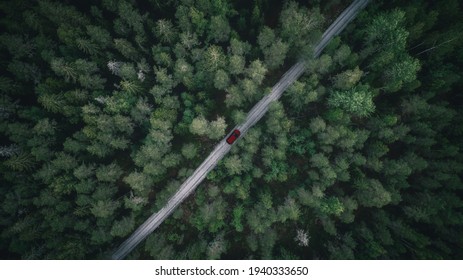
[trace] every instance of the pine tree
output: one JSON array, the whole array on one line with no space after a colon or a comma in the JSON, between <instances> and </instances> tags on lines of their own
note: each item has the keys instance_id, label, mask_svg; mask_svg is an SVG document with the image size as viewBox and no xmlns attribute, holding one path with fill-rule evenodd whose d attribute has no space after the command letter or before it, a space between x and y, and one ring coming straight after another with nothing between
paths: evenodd
<instances>
[{"instance_id":1,"label":"pine tree","mask_svg":"<svg viewBox=\"0 0 463 280\"><path fill-rule=\"evenodd\" d=\"M332 107L336 108L340 108L356 116L363 117L367 117L375 110L375 106L372 99L372 94L365 89L357 87L350 90L341 92L337 91L333 92L330 96L328 100L328 104Z\"/></svg>"}]
</instances>

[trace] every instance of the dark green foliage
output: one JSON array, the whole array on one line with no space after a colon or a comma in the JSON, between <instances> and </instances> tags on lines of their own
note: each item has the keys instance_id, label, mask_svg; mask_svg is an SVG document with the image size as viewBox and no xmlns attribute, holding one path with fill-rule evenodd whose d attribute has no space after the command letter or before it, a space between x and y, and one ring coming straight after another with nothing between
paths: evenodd
<instances>
[{"instance_id":1,"label":"dark green foliage","mask_svg":"<svg viewBox=\"0 0 463 280\"><path fill-rule=\"evenodd\" d=\"M202 0L156 1L106 0L99 2L7 0L1 2L0 72L0 250L4 259L104 259L152 213L161 209L231 128L244 122L249 109L262 98L293 63L304 57L307 70L269 110L262 120L236 141L229 153L208 175L206 181L127 258L185 259L463 259L463 216L462 177L463 170L462 65L462 5L457 1L373 1L341 34L333 39L318 59L313 59L313 49L326 27L350 1L250 1Z\"/></svg>"}]
</instances>

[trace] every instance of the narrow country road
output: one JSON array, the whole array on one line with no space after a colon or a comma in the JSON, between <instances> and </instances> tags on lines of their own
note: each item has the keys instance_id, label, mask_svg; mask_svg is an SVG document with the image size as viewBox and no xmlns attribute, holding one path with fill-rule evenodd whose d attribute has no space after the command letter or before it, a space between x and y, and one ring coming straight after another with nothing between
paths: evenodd
<instances>
[{"instance_id":1,"label":"narrow country road","mask_svg":"<svg viewBox=\"0 0 463 280\"><path fill-rule=\"evenodd\" d=\"M228 136L218 143L212 152L185 182L180 186L178 190L170 199L164 207L152 215L125 241L119 247L112 256L113 259L122 259L159 226L196 188L204 179L207 175L229 151L232 147L225 142ZM269 94L265 96L250 110L244 123L235 127L241 131L241 137L243 137L249 129L259 121L268 110L270 103L279 99L284 91L295 81L301 76L305 69L304 61L300 61L288 70L282 77L278 83L274 86ZM368 4L369 0L355 0L336 20L324 33L320 41L314 50L314 58L318 57L332 38L337 35L354 19L358 12Z\"/></svg>"}]
</instances>

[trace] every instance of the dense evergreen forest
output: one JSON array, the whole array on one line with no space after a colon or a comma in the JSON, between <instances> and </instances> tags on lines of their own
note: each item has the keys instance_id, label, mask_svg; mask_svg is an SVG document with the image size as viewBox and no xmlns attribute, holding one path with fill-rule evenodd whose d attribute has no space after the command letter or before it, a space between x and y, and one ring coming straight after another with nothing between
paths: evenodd
<instances>
[{"instance_id":1,"label":"dense evergreen forest","mask_svg":"<svg viewBox=\"0 0 463 280\"><path fill-rule=\"evenodd\" d=\"M333 40L318 59L312 59L312 49L326 29L351 1L203 0L104 0L100 1L10 0L0 2L0 181L0 252L3 259L107 259L112 251L149 216L159 209L228 132L245 118L248 111L295 62L305 58L308 70L271 108L267 115L240 140L187 201L128 257L136 259L463 259L463 118L460 112L463 102L463 18L462 3L457 0L372 1L338 38Z\"/></svg>"}]
</instances>

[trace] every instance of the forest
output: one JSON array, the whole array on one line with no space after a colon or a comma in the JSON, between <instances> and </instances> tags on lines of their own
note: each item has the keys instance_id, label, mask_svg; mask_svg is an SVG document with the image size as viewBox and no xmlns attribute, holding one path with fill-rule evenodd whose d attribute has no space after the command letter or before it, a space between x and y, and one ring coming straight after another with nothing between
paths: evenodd
<instances>
[{"instance_id":1,"label":"forest","mask_svg":"<svg viewBox=\"0 0 463 280\"><path fill-rule=\"evenodd\" d=\"M106 259L145 219L160 208L230 130L244 120L249 109L258 102L293 64L304 59L308 69L269 110L262 120L234 144L230 152L207 177L194 193L157 229L129 255L127 259L463 259L463 117L461 110L463 103L463 4L457 0L372 0L349 26L329 44L320 57L314 60L312 50L324 31L352 1L342 0L227 0L103 0L99 1L45 0L6 0L0 2L0 259Z\"/></svg>"}]
</instances>

